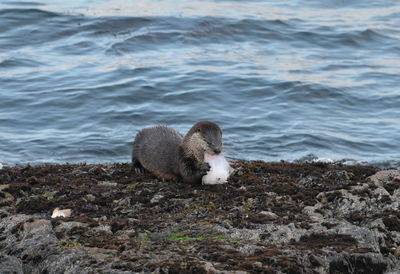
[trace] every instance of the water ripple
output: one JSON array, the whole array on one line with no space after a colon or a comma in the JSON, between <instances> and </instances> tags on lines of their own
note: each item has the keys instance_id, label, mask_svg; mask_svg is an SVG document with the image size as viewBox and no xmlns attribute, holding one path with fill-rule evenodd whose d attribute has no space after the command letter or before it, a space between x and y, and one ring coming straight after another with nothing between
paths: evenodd
<instances>
[{"instance_id":1,"label":"water ripple","mask_svg":"<svg viewBox=\"0 0 400 274\"><path fill-rule=\"evenodd\" d=\"M378 0L367 4L359 0L345 3L313 1L302 4L290 1L198 1L187 3L172 1L158 2L142 0L133 5L121 0L110 1L100 0L95 3L43 0L30 2L7 1L0 4L0 153L0 162L11 163L128 161L134 134L142 127L157 124L172 125L184 134L196 120L209 119L220 123L224 131L226 156L237 159L286 160L325 158L345 162L368 162L384 166L400 166L400 119L400 94L397 88L400 82L400 58L399 3Z\"/></svg>"}]
</instances>

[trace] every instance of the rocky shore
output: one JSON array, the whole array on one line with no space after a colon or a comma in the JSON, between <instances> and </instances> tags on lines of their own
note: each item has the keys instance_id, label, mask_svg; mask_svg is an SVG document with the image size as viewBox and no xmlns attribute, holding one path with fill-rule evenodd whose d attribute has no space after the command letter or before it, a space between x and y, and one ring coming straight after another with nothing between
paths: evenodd
<instances>
[{"instance_id":1,"label":"rocky shore","mask_svg":"<svg viewBox=\"0 0 400 274\"><path fill-rule=\"evenodd\" d=\"M400 170L382 170L368 166L351 166L321 163L272 163L239 161L232 164L237 171L226 185L208 186L194 186L176 182L161 181L150 174L134 174L129 164L92 165L88 164L76 164L6 167L0 168L0 273L375 273L397 273L400 268ZM53 209L71 209L72 216L52 218Z\"/></svg>"}]
</instances>

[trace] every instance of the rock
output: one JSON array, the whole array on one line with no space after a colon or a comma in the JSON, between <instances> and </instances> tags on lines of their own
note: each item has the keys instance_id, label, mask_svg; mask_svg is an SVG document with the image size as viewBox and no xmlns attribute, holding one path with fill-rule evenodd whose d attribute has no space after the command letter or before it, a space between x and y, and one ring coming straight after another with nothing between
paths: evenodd
<instances>
[{"instance_id":1,"label":"rock","mask_svg":"<svg viewBox=\"0 0 400 274\"><path fill-rule=\"evenodd\" d=\"M22 274L24 273L23 269L23 265L22 261L18 258L16 257L3 254L0 253L0 272L6 274Z\"/></svg>"},{"instance_id":2,"label":"rock","mask_svg":"<svg viewBox=\"0 0 400 274\"><path fill-rule=\"evenodd\" d=\"M354 177L354 174L345 170L334 170L326 172L323 176L325 179L330 178L330 179L334 179L349 180Z\"/></svg>"},{"instance_id":3,"label":"rock","mask_svg":"<svg viewBox=\"0 0 400 274\"><path fill-rule=\"evenodd\" d=\"M399 265L393 262L393 258L390 256L384 256L380 254L370 252L366 253L356 253L350 254L346 252L342 252L340 253L334 253L328 257L328 261L330 261L329 266L331 273L387 273L392 270L396 270Z\"/></svg>"},{"instance_id":4,"label":"rock","mask_svg":"<svg viewBox=\"0 0 400 274\"><path fill-rule=\"evenodd\" d=\"M178 181L163 182L150 174L135 174L130 164L100 165L81 164L71 165L48 165L8 167L0 170L0 199L8 201L0 208L0 272L5 269L19 273L113 273L117 274L134 273L349 273L395 273L400 267L400 213L400 181L391 175L375 185L370 177L378 171L376 167L338 165L330 163L265 163L260 161L248 162L239 161L231 163L240 174L230 174L229 184L212 186L188 185ZM74 214L67 219L48 217L56 206L73 209Z\"/></svg>"},{"instance_id":5,"label":"rock","mask_svg":"<svg viewBox=\"0 0 400 274\"><path fill-rule=\"evenodd\" d=\"M158 203L163 197L164 199L164 196L159 194L155 194L157 195L154 195L152 199L151 198L150 203Z\"/></svg>"},{"instance_id":6,"label":"rock","mask_svg":"<svg viewBox=\"0 0 400 274\"><path fill-rule=\"evenodd\" d=\"M2 236L6 236L6 237L14 234L17 232L19 227L25 222L33 218L31 217L33 216L22 214L18 214L16 215L8 216L8 217L0 219L0 231L2 231Z\"/></svg>"},{"instance_id":7,"label":"rock","mask_svg":"<svg viewBox=\"0 0 400 274\"><path fill-rule=\"evenodd\" d=\"M38 219L30 222L25 222L22 227L25 234L25 235L40 234L48 234L52 232L52 226L50 221L43 219Z\"/></svg>"},{"instance_id":8,"label":"rock","mask_svg":"<svg viewBox=\"0 0 400 274\"><path fill-rule=\"evenodd\" d=\"M10 254L18 254L18 257L22 259L27 264L24 264L24 272L30 272L37 268L37 263L43 260L53 253L58 242L58 240L53 233L51 222L49 220L41 219L31 219L32 217L30 219L23 223L20 230L14 230L13 233L7 235L6 242L9 242L4 250ZM19 239L16 242L15 239Z\"/></svg>"},{"instance_id":9,"label":"rock","mask_svg":"<svg viewBox=\"0 0 400 274\"><path fill-rule=\"evenodd\" d=\"M95 196L91 194L87 194L86 197L89 202L93 202L97 199L96 198Z\"/></svg>"},{"instance_id":10,"label":"rock","mask_svg":"<svg viewBox=\"0 0 400 274\"><path fill-rule=\"evenodd\" d=\"M273 220L277 219L278 217L278 215L272 212L268 211L261 211L259 214L266 216L268 219Z\"/></svg>"},{"instance_id":11,"label":"rock","mask_svg":"<svg viewBox=\"0 0 400 274\"><path fill-rule=\"evenodd\" d=\"M65 234L73 229L82 227L84 228L88 227L88 224L74 221L69 221L71 222L62 222L57 226L55 227L54 231L59 234Z\"/></svg>"},{"instance_id":12,"label":"rock","mask_svg":"<svg viewBox=\"0 0 400 274\"><path fill-rule=\"evenodd\" d=\"M268 211L260 211L259 213L249 216L249 220L252 222L257 223L267 223L270 221L276 220L279 216L272 212Z\"/></svg>"},{"instance_id":13,"label":"rock","mask_svg":"<svg viewBox=\"0 0 400 274\"><path fill-rule=\"evenodd\" d=\"M37 273L47 273L51 274L62 273L95 273L96 271L90 267L88 263L83 263L92 259L88 256L86 252L82 250L71 249L62 252L58 252L49 256L42 261L37 267Z\"/></svg>"},{"instance_id":14,"label":"rock","mask_svg":"<svg viewBox=\"0 0 400 274\"><path fill-rule=\"evenodd\" d=\"M205 273L210 274L245 274L249 272L243 271L225 271L217 270L211 262L203 262L203 268L205 272Z\"/></svg>"},{"instance_id":15,"label":"rock","mask_svg":"<svg viewBox=\"0 0 400 274\"><path fill-rule=\"evenodd\" d=\"M396 169L388 169L390 170L385 170L379 171L373 175L366 178L377 186L381 186L385 183L389 182L394 179L397 178L399 178L400 180L400 170Z\"/></svg>"},{"instance_id":16,"label":"rock","mask_svg":"<svg viewBox=\"0 0 400 274\"><path fill-rule=\"evenodd\" d=\"M300 179L299 183L303 185L304 186L312 186L318 184L318 180L319 181L317 177L313 176L310 175Z\"/></svg>"},{"instance_id":17,"label":"rock","mask_svg":"<svg viewBox=\"0 0 400 274\"><path fill-rule=\"evenodd\" d=\"M102 232L108 234L112 234L111 227L110 225L106 225L102 224L94 228L94 231L98 232Z\"/></svg>"},{"instance_id":18,"label":"rock","mask_svg":"<svg viewBox=\"0 0 400 274\"><path fill-rule=\"evenodd\" d=\"M116 182L112 181L100 181L96 183L101 186L114 187L118 185Z\"/></svg>"},{"instance_id":19,"label":"rock","mask_svg":"<svg viewBox=\"0 0 400 274\"><path fill-rule=\"evenodd\" d=\"M262 233L266 233L269 235L268 236L264 238L269 242L276 244L284 244L288 243L292 241L297 241L303 236L309 233L308 229L298 228L292 223L291 223L287 225L270 225L266 226L264 232Z\"/></svg>"}]
</instances>

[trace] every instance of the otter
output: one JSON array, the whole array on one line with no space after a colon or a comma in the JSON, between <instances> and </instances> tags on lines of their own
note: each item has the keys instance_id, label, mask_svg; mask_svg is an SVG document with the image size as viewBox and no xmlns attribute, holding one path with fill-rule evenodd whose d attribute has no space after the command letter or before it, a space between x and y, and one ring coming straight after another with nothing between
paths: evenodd
<instances>
[{"instance_id":1,"label":"otter","mask_svg":"<svg viewBox=\"0 0 400 274\"><path fill-rule=\"evenodd\" d=\"M204 157L205 153L212 155L218 155L223 151L222 135L222 131L216 123L208 121L199 121L183 136L175 129L165 126L157 126L143 129L137 133L133 146L132 159L133 167L139 170L143 168L161 178L165 179L182 180L187 183L194 184L200 184L204 175L210 170L210 165L204 161Z\"/></svg>"}]
</instances>

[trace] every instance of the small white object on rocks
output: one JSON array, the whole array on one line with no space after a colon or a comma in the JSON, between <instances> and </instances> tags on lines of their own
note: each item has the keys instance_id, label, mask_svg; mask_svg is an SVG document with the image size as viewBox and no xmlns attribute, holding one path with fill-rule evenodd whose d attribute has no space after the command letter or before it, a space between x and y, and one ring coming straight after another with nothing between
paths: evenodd
<instances>
[{"instance_id":1,"label":"small white object on rocks","mask_svg":"<svg viewBox=\"0 0 400 274\"><path fill-rule=\"evenodd\" d=\"M51 218L64 217L62 218L69 217L70 217L72 212L71 209L67 209L61 210L59 208L55 208L51 217Z\"/></svg>"},{"instance_id":2,"label":"small white object on rocks","mask_svg":"<svg viewBox=\"0 0 400 274\"><path fill-rule=\"evenodd\" d=\"M0 162L0 169L4 168L3 167L3 166Z\"/></svg>"},{"instance_id":3,"label":"small white object on rocks","mask_svg":"<svg viewBox=\"0 0 400 274\"><path fill-rule=\"evenodd\" d=\"M210 169L207 174L202 177L202 184L205 185L209 185L222 184L226 183L229 176L232 172L233 170L229 165L229 164L225 158L222 154L217 155L213 155L206 153L205 152L204 161L210 164Z\"/></svg>"},{"instance_id":4,"label":"small white object on rocks","mask_svg":"<svg viewBox=\"0 0 400 274\"><path fill-rule=\"evenodd\" d=\"M152 199L151 198L150 203L155 203L159 202L163 197L164 199L164 196L159 194L155 194L157 195L154 195Z\"/></svg>"}]
</instances>

